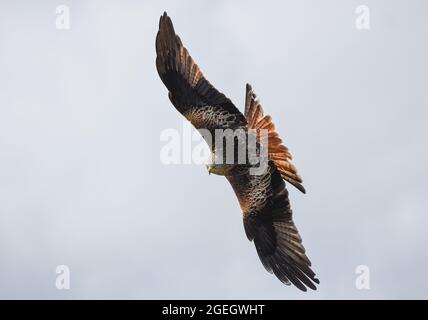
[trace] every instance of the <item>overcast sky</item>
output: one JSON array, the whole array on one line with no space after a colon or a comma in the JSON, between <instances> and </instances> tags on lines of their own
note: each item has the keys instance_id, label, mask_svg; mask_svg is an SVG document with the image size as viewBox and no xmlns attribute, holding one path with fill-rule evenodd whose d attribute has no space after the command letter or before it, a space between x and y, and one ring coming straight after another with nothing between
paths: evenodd
<instances>
[{"instance_id":1,"label":"overcast sky","mask_svg":"<svg viewBox=\"0 0 428 320\"><path fill-rule=\"evenodd\" d=\"M93 1L0 1L0 298L140 298L329 299L428 298L426 271L428 267L428 153L427 149L428 3L422 0L318 1ZM243 109L246 82L251 82L267 113L271 114L305 182L307 195L289 189L296 224L320 282L319 291L304 293L284 285L263 269L252 243L245 236L238 201L225 178L208 174L203 164L163 165L160 160L160 133L167 128L182 130L183 119L170 103L156 71L154 42L160 16L165 9L172 18L177 32L209 80ZM70 268L70 290L57 290L55 267L62 264ZM70 30L56 29L56 6L63 4L70 7ZM357 290L355 269L362 264L370 269L370 290ZM370 8L370 30L356 29L356 8L363 4Z\"/></svg>"}]
</instances>

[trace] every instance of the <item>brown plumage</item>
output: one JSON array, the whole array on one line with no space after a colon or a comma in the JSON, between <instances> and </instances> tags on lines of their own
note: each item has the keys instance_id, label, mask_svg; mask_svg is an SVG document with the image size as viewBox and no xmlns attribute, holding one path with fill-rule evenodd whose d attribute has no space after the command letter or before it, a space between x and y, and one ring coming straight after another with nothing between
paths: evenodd
<instances>
[{"instance_id":1,"label":"brown plumage","mask_svg":"<svg viewBox=\"0 0 428 320\"><path fill-rule=\"evenodd\" d=\"M246 124L245 118L242 114L227 97L215 88L206 80L201 71L181 42L180 38L176 35L170 18L164 13L159 22L159 31L156 38L156 53L157 51L156 65L159 75L165 85L169 91L169 98L178 111L188 118L193 124L192 118L211 128L216 128L223 125L225 127L233 123ZM209 112L212 119L205 117L205 121L198 119ZM201 106L206 108L205 114L201 114L200 110ZM217 107L211 110L210 107ZM232 117L228 121L227 117Z\"/></svg>"},{"instance_id":2,"label":"brown plumage","mask_svg":"<svg viewBox=\"0 0 428 320\"><path fill-rule=\"evenodd\" d=\"M302 180L295 166L291 163L292 157L275 130L275 126L270 116L266 116L251 87L247 84L245 110L243 115L228 98L208 82L176 34L170 18L165 14L160 18L159 29L156 39L156 64L159 75L169 92L169 98L177 110L182 114L198 129L205 128L214 133L215 129L243 129L248 136L248 129L266 129L268 133L268 165L266 170L260 174L251 174L251 170L256 165L235 163L213 167L213 173L224 175L231 185L238 199L243 215L245 232L249 240L254 242L258 255L265 268L285 284L292 284L305 292L308 288L315 290L319 282L311 268L311 263L305 253L301 238L294 224L285 180L303 192ZM214 155L221 147L209 141ZM260 149L262 141L258 138L257 150Z\"/></svg>"},{"instance_id":3,"label":"brown plumage","mask_svg":"<svg viewBox=\"0 0 428 320\"><path fill-rule=\"evenodd\" d=\"M292 160L292 156L289 152L288 148L283 145L279 136L275 130L275 126L272 119L269 115L264 116L264 111L250 85L247 83L246 92L246 100L244 113L248 123L248 127L256 130L265 129L268 133L268 148L269 158L273 160L282 177L302 192L306 192L302 184L303 180L298 173L296 167L289 161Z\"/></svg>"}]
</instances>

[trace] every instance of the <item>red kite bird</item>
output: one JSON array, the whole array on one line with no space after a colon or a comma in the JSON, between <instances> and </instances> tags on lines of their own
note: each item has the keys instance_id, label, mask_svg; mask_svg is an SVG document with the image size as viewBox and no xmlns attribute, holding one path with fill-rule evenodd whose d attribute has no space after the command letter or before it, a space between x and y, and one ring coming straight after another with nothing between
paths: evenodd
<instances>
[{"instance_id":1,"label":"red kite bird","mask_svg":"<svg viewBox=\"0 0 428 320\"><path fill-rule=\"evenodd\" d=\"M305 253L301 238L294 223L285 181L291 184L305 194L303 184L295 166L289 161L293 158L276 133L271 117L265 114L250 85L246 86L246 101L243 115L229 99L206 80L204 76L175 32L171 20L165 12L160 20L156 41L156 66L160 77L169 92L169 98L176 109L198 130L204 129L214 133L216 129L240 129L248 133L250 129L265 129L268 133L268 164L264 173L257 175L249 173L253 165L248 163L212 164L208 167L209 172L225 176L230 183L238 199L242 211L245 231L249 240L254 242L259 257L265 268L282 282L288 285L292 284L301 290L306 291L308 287L314 290L319 282L311 268L311 263ZM214 155L220 148L207 140ZM258 143L256 149L261 149Z\"/></svg>"}]
</instances>

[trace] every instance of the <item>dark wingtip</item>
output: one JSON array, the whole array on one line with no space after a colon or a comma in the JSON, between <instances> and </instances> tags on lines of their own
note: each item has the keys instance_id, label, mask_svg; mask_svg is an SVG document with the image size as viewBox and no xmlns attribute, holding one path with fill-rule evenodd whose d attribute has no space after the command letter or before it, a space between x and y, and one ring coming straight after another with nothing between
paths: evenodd
<instances>
[{"instance_id":1,"label":"dark wingtip","mask_svg":"<svg viewBox=\"0 0 428 320\"><path fill-rule=\"evenodd\" d=\"M286 179L285 180L289 182L300 191L304 194L306 194L306 190L303 185L299 183L294 181L290 181Z\"/></svg>"},{"instance_id":2,"label":"dark wingtip","mask_svg":"<svg viewBox=\"0 0 428 320\"><path fill-rule=\"evenodd\" d=\"M257 99L257 96L253 90L252 86L248 83L246 85L246 90L247 94L249 91L251 94L251 98L255 100Z\"/></svg>"},{"instance_id":3,"label":"dark wingtip","mask_svg":"<svg viewBox=\"0 0 428 320\"><path fill-rule=\"evenodd\" d=\"M311 282L310 281L308 282L301 285L303 286L295 286L299 289L304 292L308 292L307 291L308 288L314 291L317 291L317 287ZM312 281L318 285L319 285L320 281L316 278L310 278Z\"/></svg>"},{"instance_id":4,"label":"dark wingtip","mask_svg":"<svg viewBox=\"0 0 428 320\"><path fill-rule=\"evenodd\" d=\"M169 17L166 11L164 11L164 12L160 17L159 24L159 28L160 30L163 21L167 19L169 19Z\"/></svg>"},{"instance_id":5,"label":"dark wingtip","mask_svg":"<svg viewBox=\"0 0 428 320\"><path fill-rule=\"evenodd\" d=\"M169 48L173 48L176 44L178 40L176 39L178 38L175 33L172 21L165 11L160 17L159 24L159 30L156 37L156 49L158 53L163 50L165 50Z\"/></svg>"}]
</instances>

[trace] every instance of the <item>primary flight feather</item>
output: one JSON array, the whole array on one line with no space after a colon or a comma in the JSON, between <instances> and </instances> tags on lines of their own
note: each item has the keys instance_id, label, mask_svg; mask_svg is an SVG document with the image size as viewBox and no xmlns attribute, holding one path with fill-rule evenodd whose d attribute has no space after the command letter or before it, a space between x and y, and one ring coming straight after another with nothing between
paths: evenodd
<instances>
[{"instance_id":1,"label":"primary flight feather","mask_svg":"<svg viewBox=\"0 0 428 320\"><path fill-rule=\"evenodd\" d=\"M252 174L251 170L256 164L235 162L222 164L215 163L209 166L209 172L225 176L231 185L238 199L242 211L245 231L249 240L254 242L259 258L266 269L287 285L292 284L304 291L308 288L315 290L319 282L311 268L311 263L305 253L301 238L292 219L292 211L285 182L286 181L305 193L301 178L296 168L290 161L292 157L276 132L271 117L265 114L250 85L246 85L246 98L244 115L242 114L228 98L214 87L204 76L175 32L171 20L165 12L160 18L159 29L156 39L156 65L159 75L169 92L169 98L176 109L198 130L204 129L213 134L219 129L241 130L248 135L251 130L268 132L268 142L267 146L268 160L266 170L260 174ZM224 156L223 147L210 140L209 144L213 155ZM256 147L259 154L262 143L258 138Z\"/></svg>"}]
</instances>

